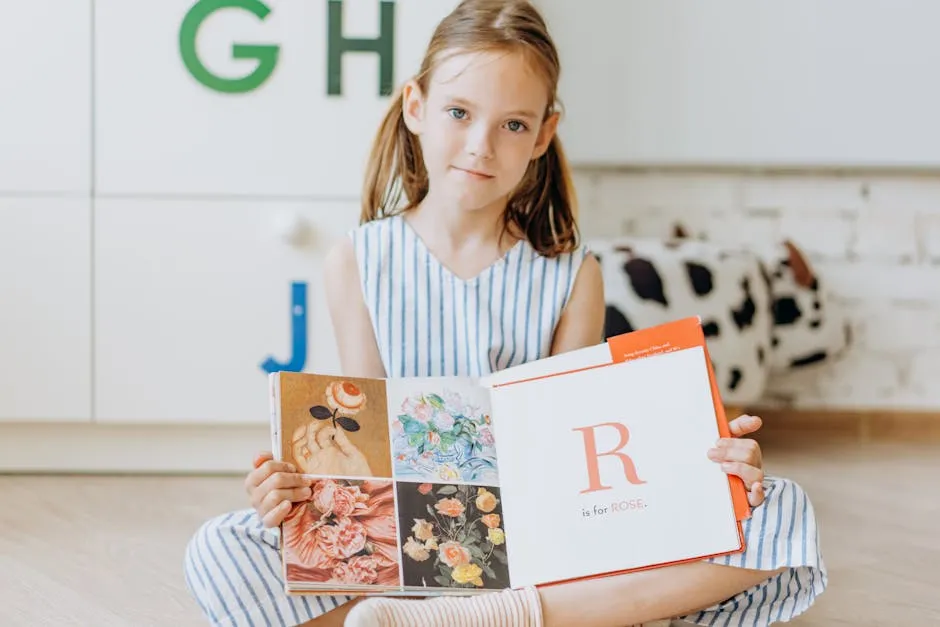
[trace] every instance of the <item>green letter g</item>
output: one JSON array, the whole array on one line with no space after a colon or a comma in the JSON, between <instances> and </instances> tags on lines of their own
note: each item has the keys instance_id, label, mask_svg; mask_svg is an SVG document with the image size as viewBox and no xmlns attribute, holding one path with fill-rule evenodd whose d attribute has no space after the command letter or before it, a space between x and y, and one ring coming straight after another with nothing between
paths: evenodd
<instances>
[{"instance_id":1,"label":"green letter g","mask_svg":"<svg viewBox=\"0 0 940 627\"><path fill-rule=\"evenodd\" d=\"M232 48L232 56L236 59L254 59L259 62L251 73L241 78L227 78L218 76L210 72L199 58L196 49L196 42L198 30L204 21L216 11L227 8L239 8L250 12L263 21L271 11L261 0L199 0L187 13L181 25L179 36L180 53L185 66L193 77L208 88L224 93L243 93L257 88L273 73L278 59L279 47L275 45L256 45L234 44Z\"/></svg>"}]
</instances>

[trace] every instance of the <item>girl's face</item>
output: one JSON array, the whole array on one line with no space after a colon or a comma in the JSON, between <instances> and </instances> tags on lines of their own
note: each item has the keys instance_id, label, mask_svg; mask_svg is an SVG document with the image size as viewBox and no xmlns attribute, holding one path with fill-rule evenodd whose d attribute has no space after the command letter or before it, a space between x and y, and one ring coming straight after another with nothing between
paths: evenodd
<instances>
[{"instance_id":1,"label":"girl's face","mask_svg":"<svg viewBox=\"0 0 940 627\"><path fill-rule=\"evenodd\" d=\"M436 68L429 80L427 93L423 94L414 82L407 83L403 92L405 121L410 130L418 136L429 178L430 195L465 210L476 210L502 206L523 177L530 161L541 156L548 147L557 126L558 114L542 119L547 107L547 85L522 55L490 52L480 52L447 56Z\"/></svg>"}]
</instances>

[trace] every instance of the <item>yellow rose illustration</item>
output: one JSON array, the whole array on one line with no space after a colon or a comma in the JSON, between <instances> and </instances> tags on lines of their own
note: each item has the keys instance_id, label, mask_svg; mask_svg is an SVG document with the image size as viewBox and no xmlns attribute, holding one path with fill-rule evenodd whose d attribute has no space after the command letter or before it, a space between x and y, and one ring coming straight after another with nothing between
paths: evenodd
<instances>
[{"instance_id":1,"label":"yellow rose illustration","mask_svg":"<svg viewBox=\"0 0 940 627\"><path fill-rule=\"evenodd\" d=\"M478 495L475 502L477 509L485 513L492 512L495 508L498 501L493 493L482 487L478 489Z\"/></svg>"},{"instance_id":2,"label":"yellow rose illustration","mask_svg":"<svg viewBox=\"0 0 940 627\"><path fill-rule=\"evenodd\" d=\"M489 528L487 536L490 542L495 545L502 545L505 541L505 534L503 530L499 528Z\"/></svg>"},{"instance_id":3,"label":"yellow rose illustration","mask_svg":"<svg viewBox=\"0 0 940 627\"><path fill-rule=\"evenodd\" d=\"M472 563L468 563L457 566L452 572L452 576L453 580L460 584L471 583L482 588L483 584L482 577L482 569L477 565Z\"/></svg>"}]
</instances>

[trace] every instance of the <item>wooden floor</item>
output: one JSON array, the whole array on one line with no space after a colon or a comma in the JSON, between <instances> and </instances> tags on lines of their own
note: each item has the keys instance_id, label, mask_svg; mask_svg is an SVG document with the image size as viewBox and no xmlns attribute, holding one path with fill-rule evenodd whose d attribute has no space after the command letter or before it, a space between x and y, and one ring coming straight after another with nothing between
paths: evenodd
<instances>
[{"instance_id":1,"label":"wooden floor","mask_svg":"<svg viewBox=\"0 0 940 627\"><path fill-rule=\"evenodd\" d=\"M184 544L203 519L232 508L245 506L240 478L192 478L36 477L0 476L0 625L5 627L45 625L66 626L193 626L205 624L185 591L181 569ZM940 498L936 489L940 475L940 445L822 441L800 440L763 441L768 472L796 479L809 491L821 524L824 555L830 570L830 587L812 611L790 624L804 627L867 626L875 627L940 625Z\"/></svg>"}]
</instances>

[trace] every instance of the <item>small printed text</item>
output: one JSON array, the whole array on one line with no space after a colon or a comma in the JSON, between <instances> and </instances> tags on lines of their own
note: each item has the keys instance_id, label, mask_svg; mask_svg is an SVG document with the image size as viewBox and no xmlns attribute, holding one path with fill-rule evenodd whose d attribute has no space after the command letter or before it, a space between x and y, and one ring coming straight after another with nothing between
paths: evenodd
<instances>
[{"instance_id":1,"label":"small printed text","mask_svg":"<svg viewBox=\"0 0 940 627\"><path fill-rule=\"evenodd\" d=\"M611 502L607 504L593 504L590 508L582 507L581 511L583 518L591 518L624 512L645 510L648 506L647 502L640 498L636 498Z\"/></svg>"}]
</instances>

